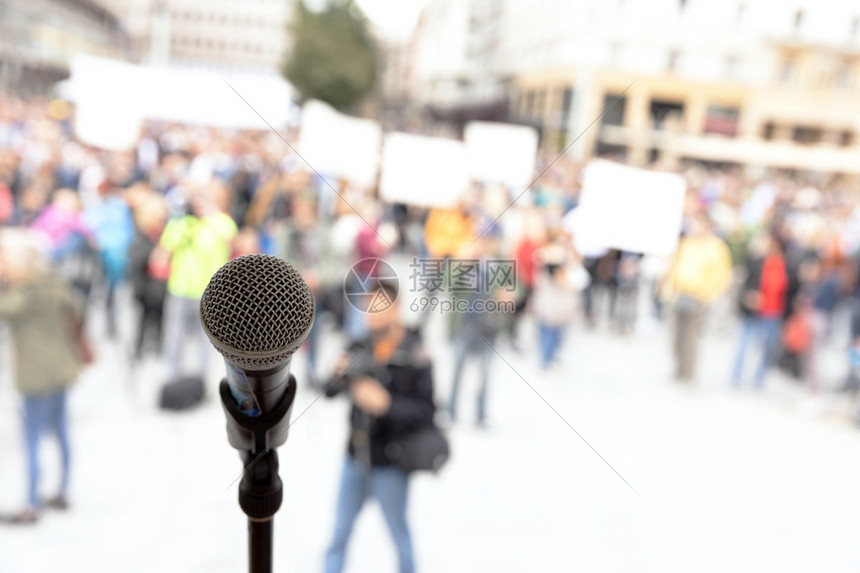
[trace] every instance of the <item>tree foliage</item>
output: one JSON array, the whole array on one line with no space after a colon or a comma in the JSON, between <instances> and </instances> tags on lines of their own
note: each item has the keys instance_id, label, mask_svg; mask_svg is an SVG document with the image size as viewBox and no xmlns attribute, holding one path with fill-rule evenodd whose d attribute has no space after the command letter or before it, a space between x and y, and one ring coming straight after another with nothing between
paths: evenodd
<instances>
[{"instance_id":1,"label":"tree foliage","mask_svg":"<svg viewBox=\"0 0 860 573\"><path fill-rule=\"evenodd\" d=\"M285 77L301 92L303 97L319 99L341 109L357 104L371 92L374 86L377 66L377 52L367 21L356 5L350 0L328 1L324 10L316 12L310 10L301 2L297 2L297 11L291 31L294 43L292 53L284 68Z\"/></svg>"}]
</instances>

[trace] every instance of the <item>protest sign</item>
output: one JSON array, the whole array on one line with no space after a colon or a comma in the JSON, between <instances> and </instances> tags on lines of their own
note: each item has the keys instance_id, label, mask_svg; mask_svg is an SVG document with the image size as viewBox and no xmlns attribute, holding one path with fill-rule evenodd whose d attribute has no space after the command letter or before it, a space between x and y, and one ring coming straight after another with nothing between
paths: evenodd
<instances>
[{"instance_id":1,"label":"protest sign","mask_svg":"<svg viewBox=\"0 0 860 573\"><path fill-rule=\"evenodd\" d=\"M340 113L323 102L312 100L304 105L302 111L299 150L305 160L323 176L330 175L345 178L360 186L367 187L375 183L379 165L380 148L382 133L380 125L376 121L351 117Z\"/></svg>"},{"instance_id":2,"label":"protest sign","mask_svg":"<svg viewBox=\"0 0 860 573\"><path fill-rule=\"evenodd\" d=\"M380 180L380 195L385 201L432 207L452 207L469 185L466 151L463 142L441 138L399 133L389 133L384 138L382 157L382 170Z\"/></svg>"},{"instance_id":3,"label":"protest sign","mask_svg":"<svg viewBox=\"0 0 860 573\"><path fill-rule=\"evenodd\" d=\"M686 184L682 176L674 173L659 172L636 168L605 160L594 160L585 167L583 185L577 210L578 214L575 232L584 243L634 252L663 256L670 254L676 249L681 229Z\"/></svg>"},{"instance_id":4,"label":"protest sign","mask_svg":"<svg viewBox=\"0 0 860 573\"><path fill-rule=\"evenodd\" d=\"M504 184L519 190L525 189L531 182L534 176L536 157L538 145L538 134L532 127L490 122L471 122L466 125L464 132L464 140L467 150L469 174L474 180Z\"/></svg>"}]
</instances>

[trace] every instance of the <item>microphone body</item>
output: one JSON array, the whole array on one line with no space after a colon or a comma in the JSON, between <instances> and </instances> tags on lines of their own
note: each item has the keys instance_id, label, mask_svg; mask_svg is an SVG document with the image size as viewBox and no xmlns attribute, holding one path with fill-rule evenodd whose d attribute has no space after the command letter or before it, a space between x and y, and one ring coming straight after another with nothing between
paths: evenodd
<instances>
[{"instance_id":1,"label":"microphone body","mask_svg":"<svg viewBox=\"0 0 860 573\"><path fill-rule=\"evenodd\" d=\"M285 393L289 379L289 373L290 359L273 369L260 371L242 369L237 367L225 359L226 373L226 381L230 389L232 397L245 415L255 417L274 409Z\"/></svg>"},{"instance_id":2,"label":"microphone body","mask_svg":"<svg viewBox=\"0 0 860 573\"><path fill-rule=\"evenodd\" d=\"M228 437L232 447L257 454L263 449L284 444L296 382L288 371L292 356L307 336L314 322L315 306L312 293L296 269L283 260L273 256L257 254L239 257L228 262L213 275L201 299L200 309L201 323L212 344L225 360L226 376L221 385L221 395L228 421Z\"/></svg>"}]
</instances>

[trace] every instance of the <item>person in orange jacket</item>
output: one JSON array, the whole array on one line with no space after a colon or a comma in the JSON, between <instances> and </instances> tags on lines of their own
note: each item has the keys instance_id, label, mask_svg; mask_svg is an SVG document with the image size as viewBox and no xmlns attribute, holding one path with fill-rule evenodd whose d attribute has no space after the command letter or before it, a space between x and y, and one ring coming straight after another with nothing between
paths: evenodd
<instances>
[{"instance_id":1,"label":"person in orange jacket","mask_svg":"<svg viewBox=\"0 0 860 573\"><path fill-rule=\"evenodd\" d=\"M476 218L473 212L473 202L469 192L462 197L455 208L437 208L431 209L426 220L424 237L426 247L429 257L434 258L456 257L476 239Z\"/></svg>"}]
</instances>

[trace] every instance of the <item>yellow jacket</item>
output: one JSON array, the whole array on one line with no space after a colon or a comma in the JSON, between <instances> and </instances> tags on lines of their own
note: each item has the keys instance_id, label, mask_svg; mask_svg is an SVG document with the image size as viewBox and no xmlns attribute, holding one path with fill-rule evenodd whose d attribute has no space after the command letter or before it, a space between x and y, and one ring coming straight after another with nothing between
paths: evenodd
<instances>
[{"instance_id":1,"label":"yellow jacket","mask_svg":"<svg viewBox=\"0 0 860 573\"><path fill-rule=\"evenodd\" d=\"M711 303L728 289L731 283L733 270L730 250L724 241L715 235L699 237L690 237L682 239L667 280L667 286L673 296L685 295L704 303Z\"/></svg>"}]
</instances>

